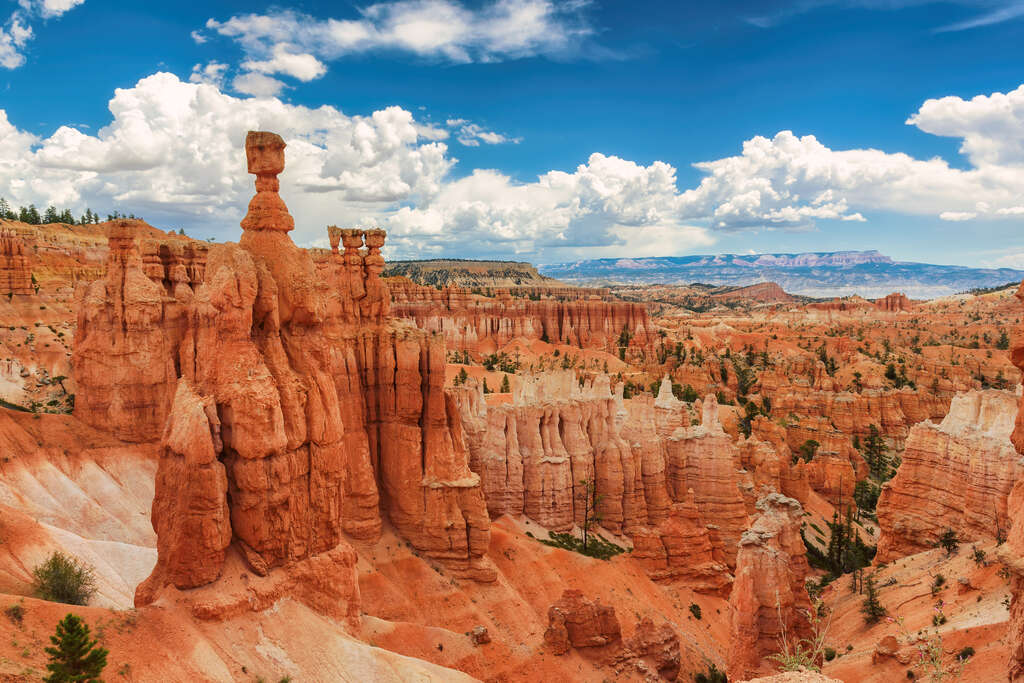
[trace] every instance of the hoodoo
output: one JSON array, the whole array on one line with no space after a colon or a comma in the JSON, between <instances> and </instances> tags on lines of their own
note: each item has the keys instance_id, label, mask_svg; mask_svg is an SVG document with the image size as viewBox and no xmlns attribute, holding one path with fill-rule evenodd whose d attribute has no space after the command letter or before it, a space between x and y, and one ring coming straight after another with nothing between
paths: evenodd
<instances>
[{"instance_id":1,"label":"hoodoo","mask_svg":"<svg viewBox=\"0 0 1024 683\"><path fill-rule=\"evenodd\" d=\"M274 134L259 131L245 140L249 169L258 178L240 244L216 245L209 249L204 280L191 297L175 298L144 273L130 222L112 227L107 276L86 291L74 355L80 392L77 415L94 424L107 423L118 435L138 441L162 439L153 515L159 550L157 568L136 594L139 605L151 601L165 584L190 589L218 579L231 546L260 574L345 546L343 535L373 540L386 519L419 550L465 575L485 581L495 578L486 558L488 520L479 477L470 470L457 410L443 391L445 353L441 340L388 317L387 292L382 282L384 231L329 231L332 242L344 241L345 254L335 252L320 274L308 252L295 246L286 233L295 225L278 193L277 174L284 169L284 142Z\"/></svg>"}]
</instances>

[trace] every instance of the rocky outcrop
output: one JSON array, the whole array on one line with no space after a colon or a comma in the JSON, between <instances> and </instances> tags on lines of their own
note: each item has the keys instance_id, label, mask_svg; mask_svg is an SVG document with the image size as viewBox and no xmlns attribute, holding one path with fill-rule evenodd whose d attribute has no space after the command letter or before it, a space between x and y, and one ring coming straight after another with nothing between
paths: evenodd
<instances>
[{"instance_id":1,"label":"rocky outcrop","mask_svg":"<svg viewBox=\"0 0 1024 683\"><path fill-rule=\"evenodd\" d=\"M619 354L620 340L629 340L625 349L626 357L635 359L653 353L654 328L643 304L606 301L598 299L537 299L515 297L507 290L495 290L493 298L475 294L464 288L450 287L440 290L392 280L390 288L395 316L413 323L422 329L443 335L448 347L480 354L492 353L515 338L547 341Z\"/></svg>"},{"instance_id":2,"label":"rocky outcrop","mask_svg":"<svg viewBox=\"0 0 1024 683\"><path fill-rule=\"evenodd\" d=\"M110 406L138 408L135 391L142 382L109 382L106 394L89 373L96 371L104 329L129 340L129 353L107 359L116 373L160 371L151 385L163 392L170 381L176 393L163 433L152 518L158 537L158 566L136 595L139 603L151 601L164 584L190 589L214 581L221 573L228 544L233 543L256 575L312 558L342 544L342 534L371 539L379 535L383 515L421 552L445 563L458 574L491 581L495 575L484 557L490 532L479 476L471 471L458 411L444 391L445 352L442 340L388 318L387 293L381 280L383 231L330 231L335 248L344 236L345 253L335 251L319 272L308 252L297 248L286 234L292 224L277 193L277 175L283 167L283 140L261 132L246 139L250 171L257 175L257 194L251 203L240 242L210 248L202 283L180 308L180 335L172 336L160 316L162 286L144 276L131 233L118 233L110 251L117 256L105 280L90 287L76 368L82 370L86 396L82 416L100 420L121 415ZM131 435L140 440L157 436L148 414ZM169 414L156 400L152 414ZM141 351L140 339L152 340L141 358Z\"/></svg>"},{"instance_id":3,"label":"rocky outcrop","mask_svg":"<svg viewBox=\"0 0 1024 683\"><path fill-rule=\"evenodd\" d=\"M667 480L670 497L675 501L683 501L691 492L696 505L707 522L716 559L732 567L736 566L737 544L746 525L747 515L739 485L740 479L736 469L740 459L737 446L723 429L718 416L718 405L714 396L708 395L703 401L701 422L698 426L678 428L667 441Z\"/></svg>"},{"instance_id":4,"label":"rocky outcrop","mask_svg":"<svg viewBox=\"0 0 1024 683\"><path fill-rule=\"evenodd\" d=\"M900 292L895 292L875 301L875 304L880 310L890 312L901 312L909 310L912 306L911 302L907 296Z\"/></svg>"},{"instance_id":5,"label":"rocky outcrop","mask_svg":"<svg viewBox=\"0 0 1024 683\"><path fill-rule=\"evenodd\" d=\"M28 258L23 240L11 230L4 229L0 231L0 294L29 295L34 293L33 281Z\"/></svg>"},{"instance_id":6,"label":"rocky outcrop","mask_svg":"<svg viewBox=\"0 0 1024 683\"><path fill-rule=\"evenodd\" d=\"M1007 507L1012 523L1007 542L1000 547L998 555L1011 574L1010 582L1012 595L1009 624L1007 629L1010 652L1008 664L1008 679L1014 682L1024 680L1024 478L1017 480L1010 496ZM1011 358L1015 366L1024 371L1024 323L1018 325L1012 340ZM1024 398L1021 399L1014 430L1010 438L1018 453L1024 455ZM1024 282L1015 295L1024 304Z\"/></svg>"},{"instance_id":7,"label":"rocky outcrop","mask_svg":"<svg viewBox=\"0 0 1024 683\"><path fill-rule=\"evenodd\" d=\"M728 595L731 584L729 569L724 563L715 559L714 549L708 529L697 507L691 489L683 503L672 504L670 515L657 526L640 529L632 534L633 550L630 556L642 565L652 579L661 582L678 582L697 592L724 596Z\"/></svg>"},{"instance_id":8,"label":"rocky outcrop","mask_svg":"<svg viewBox=\"0 0 1024 683\"><path fill-rule=\"evenodd\" d=\"M896 448L902 447L911 426L929 419L942 419L948 410L949 398L929 392L914 391L907 388L894 391L866 390L860 393L807 390L795 385L772 395L772 416L784 418L798 430L803 420L814 420L821 416L829 416L825 424L828 432L836 431L845 435L863 438L869 434L871 425L875 425L883 435L892 439ZM818 428L810 432L796 436L791 445L797 445L809 437L824 443L822 428Z\"/></svg>"},{"instance_id":9,"label":"rocky outcrop","mask_svg":"<svg viewBox=\"0 0 1024 683\"><path fill-rule=\"evenodd\" d=\"M135 227L131 221L116 221L109 226L107 272L103 278L76 289L77 327L75 333L72 365L77 386L75 415L96 428L111 432L122 440L133 442L153 441L159 438L174 394L180 367L179 351L173 340L183 337L183 310L167 311L178 315L165 316L166 295L164 289L145 274L135 236Z\"/></svg>"},{"instance_id":10,"label":"rocky outcrop","mask_svg":"<svg viewBox=\"0 0 1024 683\"><path fill-rule=\"evenodd\" d=\"M560 599L549 608L548 616L549 624L544 634L544 642L556 656L565 654L572 648L585 648L602 647L619 643L621 639L621 628L613 607L600 604L600 600L591 601L584 598L581 590L564 590Z\"/></svg>"},{"instance_id":11,"label":"rocky outcrop","mask_svg":"<svg viewBox=\"0 0 1024 683\"><path fill-rule=\"evenodd\" d=\"M884 486L877 507L881 535L876 559L881 563L934 547L945 530L953 529L964 542L1005 538L1010 526L1007 503L1011 489L1024 472L1024 465L1009 439L1017 412L1017 397L1008 392L989 390L958 394L952 401L949 412L940 424L924 422L912 427L897 475Z\"/></svg>"},{"instance_id":12,"label":"rocky outcrop","mask_svg":"<svg viewBox=\"0 0 1024 683\"><path fill-rule=\"evenodd\" d=\"M658 626L648 617L644 617L637 625L633 636L623 643L623 649L613 657L612 661L617 673L631 673L641 676L646 680L652 680L656 676L667 681L677 681L681 666L681 653L679 636L668 622Z\"/></svg>"},{"instance_id":13,"label":"rocky outcrop","mask_svg":"<svg viewBox=\"0 0 1024 683\"><path fill-rule=\"evenodd\" d=\"M487 406L480 388L474 383L455 394L466 428L472 467L482 480L490 517L524 514L549 529L566 530L583 523L587 487L580 482L591 482L599 497L597 511L601 514L603 526L615 532L629 532L649 522L645 493L645 472L628 443L621 437L618 422L618 407L605 376L581 389L571 370L519 376L512 402Z\"/></svg>"},{"instance_id":14,"label":"rocky outcrop","mask_svg":"<svg viewBox=\"0 0 1024 683\"><path fill-rule=\"evenodd\" d=\"M760 514L739 542L735 579L730 597L732 612L728 671L730 678L742 679L756 673L763 657L777 651L779 638L785 633L790 642L807 635L809 627L807 616L811 604L804 584L809 571L800 530L802 508L797 501L778 494L771 494L758 501L757 507Z\"/></svg>"}]
</instances>

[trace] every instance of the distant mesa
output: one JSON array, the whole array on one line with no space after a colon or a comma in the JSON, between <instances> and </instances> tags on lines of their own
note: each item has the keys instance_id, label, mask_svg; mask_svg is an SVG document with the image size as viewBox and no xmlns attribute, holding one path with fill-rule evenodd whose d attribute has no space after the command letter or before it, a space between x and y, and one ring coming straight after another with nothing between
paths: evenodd
<instances>
[{"instance_id":1,"label":"distant mesa","mask_svg":"<svg viewBox=\"0 0 1024 683\"><path fill-rule=\"evenodd\" d=\"M538 266L539 273L568 283L601 286L620 284L686 284L699 282L723 286L744 286L773 281L788 293L816 297L841 297L855 295L875 299L898 291L913 299L928 299L1024 279L1024 270L1005 268L993 269L897 261L875 250L826 252L736 255L730 254L665 257L595 259Z\"/></svg>"}]
</instances>

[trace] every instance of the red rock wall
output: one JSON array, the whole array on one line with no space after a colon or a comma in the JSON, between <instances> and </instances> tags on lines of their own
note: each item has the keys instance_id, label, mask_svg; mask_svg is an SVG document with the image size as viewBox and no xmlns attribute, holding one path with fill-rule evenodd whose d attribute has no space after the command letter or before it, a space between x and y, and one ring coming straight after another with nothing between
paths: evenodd
<instances>
[{"instance_id":1,"label":"red rock wall","mask_svg":"<svg viewBox=\"0 0 1024 683\"><path fill-rule=\"evenodd\" d=\"M389 282L395 316L413 322L423 330L443 334L448 347L478 353L491 353L515 338L540 339L587 348L598 349L617 354L620 335L625 328L633 335L628 352L629 357L639 357L640 352L653 353L653 327L643 304L594 300L534 300L512 297L507 290L497 290L495 299L472 294L465 288L450 287L440 290L393 278Z\"/></svg>"},{"instance_id":2,"label":"red rock wall","mask_svg":"<svg viewBox=\"0 0 1024 683\"><path fill-rule=\"evenodd\" d=\"M1009 439L1017 411L1017 398L1008 392L992 390L959 394L953 399L949 413L940 425L924 422L912 427L897 475L884 486L877 507L880 532L877 560L883 563L934 547L945 529L953 529L964 542L994 539L998 536L1005 538L1009 528L1007 502L1011 489L1024 472L1024 466Z\"/></svg>"},{"instance_id":3,"label":"red rock wall","mask_svg":"<svg viewBox=\"0 0 1024 683\"><path fill-rule=\"evenodd\" d=\"M1015 484L1008 503L1009 514L1013 523L1007 541L999 550L999 558L1011 572L1011 585L1012 597L1008 630L1008 638L1010 650L1010 658L1008 662L1008 678L1012 681L1024 681L1024 479L1019 479ZM1011 358L1014 365L1024 371L1024 322L1016 328L1012 341ZM1019 454L1024 455L1024 398L1022 398L1011 440ZM1024 282L1017 293L1017 298L1024 302Z\"/></svg>"},{"instance_id":4,"label":"red rock wall","mask_svg":"<svg viewBox=\"0 0 1024 683\"><path fill-rule=\"evenodd\" d=\"M0 233L0 294L12 294L21 295L34 293L29 263L25 248L25 241L12 231L4 229Z\"/></svg>"}]
</instances>

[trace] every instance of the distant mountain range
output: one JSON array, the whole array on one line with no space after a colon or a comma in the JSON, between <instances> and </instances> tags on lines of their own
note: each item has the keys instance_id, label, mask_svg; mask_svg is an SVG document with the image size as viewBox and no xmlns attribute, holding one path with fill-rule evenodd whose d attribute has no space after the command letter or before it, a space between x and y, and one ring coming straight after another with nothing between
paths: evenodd
<instances>
[{"instance_id":1,"label":"distant mountain range","mask_svg":"<svg viewBox=\"0 0 1024 683\"><path fill-rule=\"evenodd\" d=\"M541 286L560 285L557 281L540 275L532 264L525 262L503 261L489 261L454 259L389 261L383 273L384 277L404 276L421 285L474 287L479 286L494 287Z\"/></svg>"},{"instance_id":2,"label":"distant mountain range","mask_svg":"<svg viewBox=\"0 0 1024 683\"><path fill-rule=\"evenodd\" d=\"M787 292L816 297L840 297L854 294L873 299L899 290L912 298L935 298L977 288L990 287L1024 279L1024 270L1006 268L992 269L895 261L875 250L857 251L741 255L733 254L637 258L606 258L538 266L540 273L569 283L595 285L660 283L671 284L703 283L738 286L770 281L778 283Z\"/></svg>"}]
</instances>

